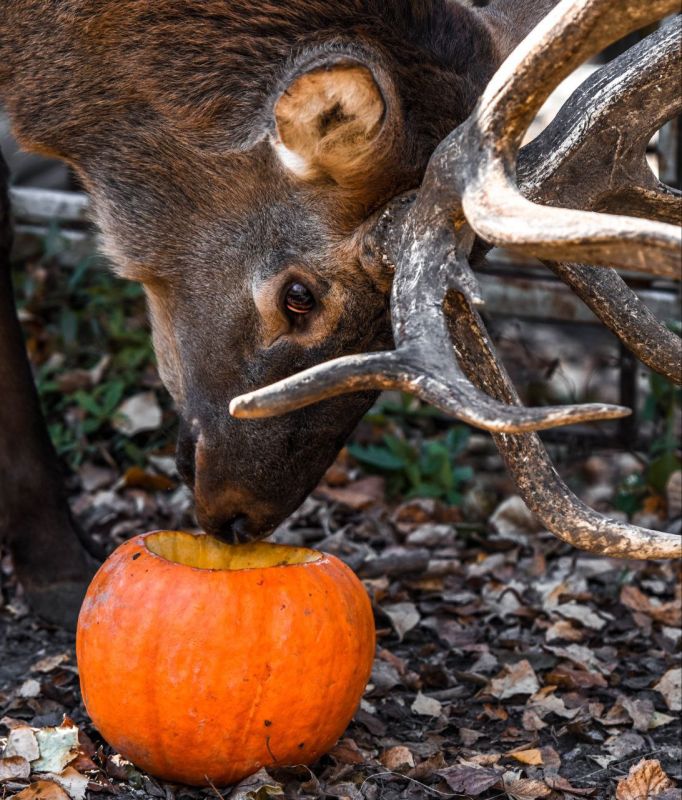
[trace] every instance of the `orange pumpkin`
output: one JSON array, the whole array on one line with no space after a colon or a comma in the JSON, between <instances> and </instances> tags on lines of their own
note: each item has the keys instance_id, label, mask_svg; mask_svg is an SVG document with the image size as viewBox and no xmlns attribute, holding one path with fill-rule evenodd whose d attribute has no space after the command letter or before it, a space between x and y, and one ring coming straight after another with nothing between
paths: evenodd
<instances>
[{"instance_id":1,"label":"orange pumpkin","mask_svg":"<svg viewBox=\"0 0 682 800\"><path fill-rule=\"evenodd\" d=\"M263 543L230 546L206 535L161 531L135 537L118 548L98 571L87 593L78 621L77 654L83 698L89 715L104 738L127 759L160 778L197 785L231 783L264 767L311 763L332 747L351 719L369 677L374 653L375 634L371 606L363 586L349 568L336 558L313 550Z\"/></svg>"}]
</instances>

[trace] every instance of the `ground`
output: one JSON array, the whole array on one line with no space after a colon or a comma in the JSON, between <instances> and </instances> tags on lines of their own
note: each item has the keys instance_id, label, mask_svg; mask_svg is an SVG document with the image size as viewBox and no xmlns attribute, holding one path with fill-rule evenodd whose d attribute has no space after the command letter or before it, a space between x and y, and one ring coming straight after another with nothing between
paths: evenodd
<instances>
[{"instance_id":1,"label":"ground","mask_svg":"<svg viewBox=\"0 0 682 800\"><path fill-rule=\"evenodd\" d=\"M314 546L339 555L361 576L373 600L378 634L377 654L371 680L355 718L334 751L310 768L271 769L258 775L250 787L194 789L160 783L115 756L90 723L80 697L72 634L45 625L29 613L5 561L4 605L0 611L0 713L5 730L27 723L38 729L59 725L66 714L84 734L76 769L87 778L87 798L106 793L130 798L217 797L261 800L282 793L289 798L498 798L573 797L614 798L618 781L643 759L658 761L671 782L662 799L682 796L674 787L682 779L679 700L681 603L679 566L668 563L623 562L575 552L538 528L516 499L505 502L487 525L462 525L460 512L429 499L387 505L380 477L355 478L346 458L338 463L316 495L277 533L281 541ZM157 504L157 492L125 488L117 494L121 505ZM29 780L5 782L4 797L24 789Z\"/></svg>"}]
</instances>

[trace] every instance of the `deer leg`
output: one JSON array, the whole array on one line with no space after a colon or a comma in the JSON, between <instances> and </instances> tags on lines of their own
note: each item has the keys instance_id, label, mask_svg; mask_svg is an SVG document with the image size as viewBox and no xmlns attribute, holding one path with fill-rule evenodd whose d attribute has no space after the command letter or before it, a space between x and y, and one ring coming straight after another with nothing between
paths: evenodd
<instances>
[{"instance_id":1,"label":"deer leg","mask_svg":"<svg viewBox=\"0 0 682 800\"><path fill-rule=\"evenodd\" d=\"M0 541L8 546L20 582L33 609L41 616L60 625L73 627L83 595L93 571L93 564L82 546L64 494L58 461L43 419L14 302L9 257L11 238L5 164L0 155L0 506Z\"/></svg>"}]
</instances>

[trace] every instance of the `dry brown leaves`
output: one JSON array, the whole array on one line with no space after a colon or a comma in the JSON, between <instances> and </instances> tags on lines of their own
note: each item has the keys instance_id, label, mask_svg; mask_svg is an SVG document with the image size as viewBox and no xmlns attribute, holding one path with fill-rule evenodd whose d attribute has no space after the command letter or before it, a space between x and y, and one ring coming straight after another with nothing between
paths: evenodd
<instances>
[{"instance_id":1,"label":"dry brown leaves","mask_svg":"<svg viewBox=\"0 0 682 800\"><path fill-rule=\"evenodd\" d=\"M631 767L627 777L619 781L616 792L616 800L652 800L674 785L663 770L658 760L647 760L643 759Z\"/></svg>"}]
</instances>

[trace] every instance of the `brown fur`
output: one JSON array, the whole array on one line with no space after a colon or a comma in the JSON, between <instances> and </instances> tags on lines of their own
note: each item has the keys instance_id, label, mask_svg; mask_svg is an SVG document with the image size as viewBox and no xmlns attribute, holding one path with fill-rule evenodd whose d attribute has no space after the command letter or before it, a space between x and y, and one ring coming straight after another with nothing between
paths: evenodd
<instances>
[{"instance_id":1,"label":"brown fur","mask_svg":"<svg viewBox=\"0 0 682 800\"><path fill-rule=\"evenodd\" d=\"M200 523L216 532L241 538L264 533L295 508L312 488L373 398L371 394L337 398L279 419L239 423L228 416L229 398L331 357L390 345L386 273L361 259L362 226L373 212L398 192L417 186L435 145L468 115L498 60L489 30L479 14L448 0L293 0L255 4L239 0L5 0L0 5L0 93L10 113L16 135L26 148L57 156L71 163L90 193L106 247L121 275L145 284L161 375L176 400L183 422L178 451L179 467L197 494ZM317 296L316 311L295 321L282 312L282 291L292 279L306 283ZM277 152L278 142L297 154L303 168L291 170Z\"/></svg>"}]
</instances>

